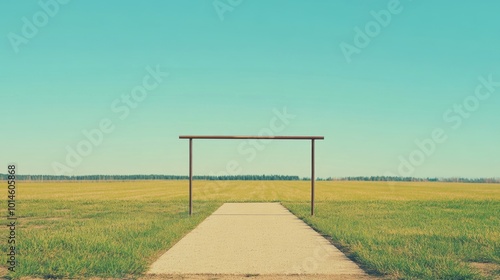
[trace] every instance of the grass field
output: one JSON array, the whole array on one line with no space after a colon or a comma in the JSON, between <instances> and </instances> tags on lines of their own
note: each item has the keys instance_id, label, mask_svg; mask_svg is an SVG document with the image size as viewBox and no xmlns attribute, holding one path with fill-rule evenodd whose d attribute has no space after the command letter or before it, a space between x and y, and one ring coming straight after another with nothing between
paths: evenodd
<instances>
[{"instance_id":1,"label":"grass field","mask_svg":"<svg viewBox=\"0 0 500 280\"><path fill-rule=\"evenodd\" d=\"M420 183L350 182L317 182L316 195L317 201L316 216L309 217L309 182L237 182L208 182L196 181L194 185L194 217L187 216L187 182L179 181L105 182L19 182L18 184L18 261L17 272L9 275L16 278L26 276L49 278L74 277L140 277L154 260L223 203L231 201L280 201L295 214L324 234L332 238L333 242L370 272L392 278L409 279L493 279L500 276L500 184ZM6 251L6 242L2 242L2 250Z\"/></svg>"}]
</instances>

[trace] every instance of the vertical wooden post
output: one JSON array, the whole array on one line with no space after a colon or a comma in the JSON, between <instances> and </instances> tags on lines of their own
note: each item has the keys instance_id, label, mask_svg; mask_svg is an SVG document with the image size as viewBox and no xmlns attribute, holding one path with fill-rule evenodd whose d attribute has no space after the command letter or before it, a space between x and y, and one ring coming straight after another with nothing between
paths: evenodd
<instances>
[{"instance_id":1,"label":"vertical wooden post","mask_svg":"<svg viewBox=\"0 0 500 280\"><path fill-rule=\"evenodd\" d=\"M192 171L192 165L193 157L192 152L193 154L192 145L193 140L191 137L189 140L189 214L191 217L192 213L192 182L193 178Z\"/></svg>"},{"instance_id":2,"label":"vertical wooden post","mask_svg":"<svg viewBox=\"0 0 500 280\"><path fill-rule=\"evenodd\" d=\"M315 215L314 214L314 206L315 186L315 141L313 138L311 141L311 216Z\"/></svg>"}]
</instances>

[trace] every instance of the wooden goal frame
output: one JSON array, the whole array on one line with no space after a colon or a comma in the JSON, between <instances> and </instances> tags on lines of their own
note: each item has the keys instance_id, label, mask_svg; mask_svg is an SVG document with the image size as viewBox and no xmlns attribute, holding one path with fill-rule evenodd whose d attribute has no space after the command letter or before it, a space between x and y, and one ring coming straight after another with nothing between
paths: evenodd
<instances>
[{"instance_id":1,"label":"wooden goal frame","mask_svg":"<svg viewBox=\"0 0 500 280\"><path fill-rule=\"evenodd\" d=\"M193 162L193 139L221 140L238 139L255 139L278 140L311 140L311 215L314 215L315 177L315 140L324 140L324 136L219 136L213 135L209 136L193 135L181 135L178 139L189 139L189 215L192 216L192 196L193 168L192 170Z\"/></svg>"}]
</instances>

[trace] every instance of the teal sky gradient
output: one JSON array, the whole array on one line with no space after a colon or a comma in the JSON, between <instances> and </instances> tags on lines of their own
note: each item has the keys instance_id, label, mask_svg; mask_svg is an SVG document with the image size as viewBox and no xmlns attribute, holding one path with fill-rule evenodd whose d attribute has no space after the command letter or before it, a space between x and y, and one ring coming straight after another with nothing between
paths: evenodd
<instances>
[{"instance_id":1,"label":"teal sky gradient","mask_svg":"<svg viewBox=\"0 0 500 280\"><path fill-rule=\"evenodd\" d=\"M2 107L0 114L0 168L14 162L23 174L56 174L55 161L70 168L66 175L89 174L187 174L188 142L177 137L184 134L255 135L269 127L277 112L285 110L294 117L276 135L324 135L326 139L317 143L317 175L323 177L363 175L398 175L450 177L500 177L500 20L498 16L500 1L440 1L353 1L245 0L219 16L214 5L235 3L226 1L71 1L63 5L55 0L29 1L0 1L0 100ZM243 141L195 141L195 174L225 174L228 162L237 162L239 174L283 174L310 176L310 143L288 141L259 144L259 149ZM170 74L123 119L111 106L140 85L148 74L147 67L157 68ZM380 31L348 61L340 46L344 42L355 47L356 26L362 30L375 19L371 12L378 13L397 3L399 10L384 27L379 22ZM109 119L115 127L73 168L66 163L67 147L74 149L86 139L81 130L97 129L102 119ZM12 47L12 34L23 36L24 17L31 22L36 14L44 11L40 3L58 3L58 9L27 43ZM427 154L414 143L429 138L434 129L442 129L447 137ZM454 104L463 104L465 99L478 105L464 117L455 111ZM479 76L494 81L490 91L484 84L479 92L490 95L480 100L474 94L480 83ZM255 149L255 156L250 160L250 149Z\"/></svg>"}]
</instances>

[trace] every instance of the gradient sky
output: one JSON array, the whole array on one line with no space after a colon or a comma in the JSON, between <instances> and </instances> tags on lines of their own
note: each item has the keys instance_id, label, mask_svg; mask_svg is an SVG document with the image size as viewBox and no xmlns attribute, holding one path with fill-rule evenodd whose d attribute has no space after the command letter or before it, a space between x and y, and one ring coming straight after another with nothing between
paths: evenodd
<instances>
[{"instance_id":1,"label":"gradient sky","mask_svg":"<svg viewBox=\"0 0 500 280\"><path fill-rule=\"evenodd\" d=\"M280 135L324 135L326 139L317 143L317 176L386 175L485 177L500 177L500 26L498 1L300 1L296 0L192 1L69 1L63 4L55 0L29 1L5 0L0 2L0 93L2 108L0 112L0 173L6 173L8 163L17 163L20 174L187 174L188 142L177 137L184 134L254 135L271 131ZM225 174L229 162L232 166L229 171L238 174L284 174L309 176L310 146L309 142L278 141L254 144L243 141L195 141L195 174ZM121 98L131 93L149 74L147 67L170 73L125 115ZM104 118L115 128L92 146L90 152L71 166L67 163L68 150L86 147L83 131L97 129ZM275 114L286 109L291 117L283 122ZM428 140L436 129L440 142ZM342 45L356 51L346 57ZM494 81L486 87L479 77ZM419 147L414 141L424 141L427 146ZM461 114L455 106L465 103ZM478 86L481 99L474 95Z\"/></svg>"}]
</instances>

